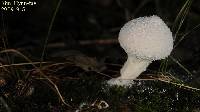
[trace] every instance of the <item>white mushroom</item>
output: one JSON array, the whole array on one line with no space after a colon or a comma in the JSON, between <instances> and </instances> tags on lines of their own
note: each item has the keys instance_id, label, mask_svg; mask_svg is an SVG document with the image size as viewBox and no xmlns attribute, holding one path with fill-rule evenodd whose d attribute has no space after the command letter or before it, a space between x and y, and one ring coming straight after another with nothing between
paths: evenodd
<instances>
[{"instance_id":1,"label":"white mushroom","mask_svg":"<svg viewBox=\"0 0 200 112\"><path fill-rule=\"evenodd\" d=\"M124 49L128 56L128 58L121 70L121 72L120 70L121 76L116 79L112 79L107 83L112 84L123 85L130 84L130 81L127 80L135 79L144 71L145 71L148 66L152 61L157 60L163 59L170 55L171 52L173 48L173 40L172 33L168 27L160 17L153 15L155 16L146 17L142 17L134 19L125 24L121 29L119 35L119 42L122 48Z\"/></svg>"}]
</instances>

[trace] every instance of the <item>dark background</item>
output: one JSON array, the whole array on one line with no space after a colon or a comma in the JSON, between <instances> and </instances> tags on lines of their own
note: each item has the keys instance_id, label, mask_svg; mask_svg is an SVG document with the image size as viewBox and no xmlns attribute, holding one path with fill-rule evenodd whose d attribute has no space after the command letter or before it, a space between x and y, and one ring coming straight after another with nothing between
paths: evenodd
<instances>
[{"instance_id":1,"label":"dark background","mask_svg":"<svg viewBox=\"0 0 200 112\"><path fill-rule=\"evenodd\" d=\"M173 23L185 1L186 0L115 0L63 0L60 6L53 25L48 41L46 57L55 57L68 55L71 51L80 52L89 56L95 57L100 60L104 57L108 57L117 59L126 58L126 55L117 42L117 39L120 28L128 21L134 18L143 16L156 15L160 16L171 29L173 24ZM58 0L44 0L42 1L36 1L36 6L28 6L25 12L11 11L1 11L1 33L0 38L6 40L7 40L7 48L11 48L16 49L24 53L30 58L39 59L41 56L44 43L50 24L52 18L58 2ZM191 71L195 74L199 74L200 70L199 64L200 60L199 29L197 29L186 36L179 46L172 52L172 55L179 60ZM193 28L200 23L200 2L197 0L194 1L178 36L180 36L188 32ZM104 40L100 44L95 42L99 40ZM4 47L2 41L1 43L2 50ZM106 43L109 39L110 41Z\"/></svg>"},{"instance_id":2,"label":"dark background","mask_svg":"<svg viewBox=\"0 0 200 112\"><path fill-rule=\"evenodd\" d=\"M178 84L173 84L156 80L152 81L136 81L132 88L126 89L118 87L110 88L102 86L103 82L113 77L117 77L121 68L127 57L125 51L118 45L118 34L121 27L128 21L134 18L144 16L159 15L172 30L176 16L177 17L186 0L62 0L54 21L52 28L49 34L50 24L57 6L59 0L37 0L35 6L27 6L25 12L21 11L6 11L0 10L0 50L10 49L14 49L19 51L33 61L40 61L46 38L48 35L48 42L43 61L50 61L54 64L49 64L43 66L42 70L58 87L61 93L69 105L74 106L77 110L81 105L86 102L86 110L91 111L96 106L91 106L93 102L106 101L109 105L108 111L116 111L130 112L129 108L135 111L138 107L138 112L143 112L170 111L174 112L179 111L199 111L200 97L198 88L200 88L200 44L200 28L192 29L196 26L200 24L200 0L194 0L190 9L177 37L180 37L191 31L176 48L172 51L171 56L178 60L177 62L169 60L167 70L168 74L164 72L158 73L160 66L163 61L156 61L152 63L144 74L139 76L148 80L149 73L158 77L158 79L167 76L166 82L171 80ZM1 69L0 76L0 93L11 110L18 111L44 111L51 110L51 112L58 111L62 112L63 106L56 93L52 88L48 81L41 80L40 74L37 69L27 65L17 66L10 66L11 63L17 63L28 62L15 54L4 53L0 53L0 64L7 65L5 69ZM69 55L72 57L81 56L74 60L64 60ZM189 70L193 74L190 76L183 67ZM55 65L60 62L65 63L65 65ZM5 107L0 104L0 110ZM35 89L31 94L30 88ZM73 64L67 63L71 61ZM66 110L70 110L67 106ZM2 7L2 0L0 2ZM102 111L98 109L95 111Z\"/></svg>"}]
</instances>

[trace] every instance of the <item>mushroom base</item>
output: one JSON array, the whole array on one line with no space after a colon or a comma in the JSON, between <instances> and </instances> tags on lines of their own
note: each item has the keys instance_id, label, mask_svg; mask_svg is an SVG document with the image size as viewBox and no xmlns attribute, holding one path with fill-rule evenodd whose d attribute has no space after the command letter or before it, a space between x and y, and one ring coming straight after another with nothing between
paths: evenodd
<instances>
[{"instance_id":1,"label":"mushroom base","mask_svg":"<svg viewBox=\"0 0 200 112\"><path fill-rule=\"evenodd\" d=\"M127 60L121 70L120 69L121 76L117 78L114 78L108 81L107 83L110 85L128 86L130 86L134 83L133 82L132 80L137 78L143 71L145 71L148 66L152 61L148 60L144 60L136 58L137 57L129 56Z\"/></svg>"},{"instance_id":2,"label":"mushroom base","mask_svg":"<svg viewBox=\"0 0 200 112\"><path fill-rule=\"evenodd\" d=\"M121 75L119 78L122 79L135 79L144 71L145 71L148 66L152 61L149 60L139 59L135 57L131 56L130 55L124 65L120 71Z\"/></svg>"}]
</instances>

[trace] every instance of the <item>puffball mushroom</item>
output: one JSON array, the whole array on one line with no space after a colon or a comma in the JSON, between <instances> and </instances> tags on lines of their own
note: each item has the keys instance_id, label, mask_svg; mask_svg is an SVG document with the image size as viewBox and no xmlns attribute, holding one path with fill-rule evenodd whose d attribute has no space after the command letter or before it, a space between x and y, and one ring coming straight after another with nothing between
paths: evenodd
<instances>
[{"instance_id":1,"label":"puffball mushroom","mask_svg":"<svg viewBox=\"0 0 200 112\"><path fill-rule=\"evenodd\" d=\"M148 17L140 17L132 20L126 23L121 29L118 37L120 45L128 55L128 58L121 70L120 69L121 76L116 79L112 79L108 81L109 84L113 84L122 85L130 84L130 79L135 79L144 71L145 71L148 66L152 61L157 60L164 59L169 56L173 48L173 40L172 33L168 27L161 18L155 15Z\"/></svg>"}]
</instances>

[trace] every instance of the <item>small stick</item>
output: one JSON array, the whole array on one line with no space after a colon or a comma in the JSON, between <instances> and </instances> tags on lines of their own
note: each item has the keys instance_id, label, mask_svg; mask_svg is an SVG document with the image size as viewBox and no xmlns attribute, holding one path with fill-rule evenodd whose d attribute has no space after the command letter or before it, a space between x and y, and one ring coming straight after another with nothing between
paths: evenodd
<instances>
[{"instance_id":1,"label":"small stick","mask_svg":"<svg viewBox=\"0 0 200 112\"><path fill-rule=\"evenodd\" d=\"M100 39L98 40L85 40L79 41L80 46L81 45L85 45L98 44L117 44L118 42L118 40L116 39Z\"/></svg>"},{"instance_id":2,"label":"small stick","mask_svg":"<svg viewBox=\"0 0 200 112\"><path fill-rule=\"evenodd\" d=\"M31 63L17 63L15 64L3 65L1 63L0 68L1 68L13 66L21 66L28 65L32 65L35 64L33 65L39 64L43 63L41 64L51 63L49 62L33 62Z\"/></svg>"}]
</instances>

